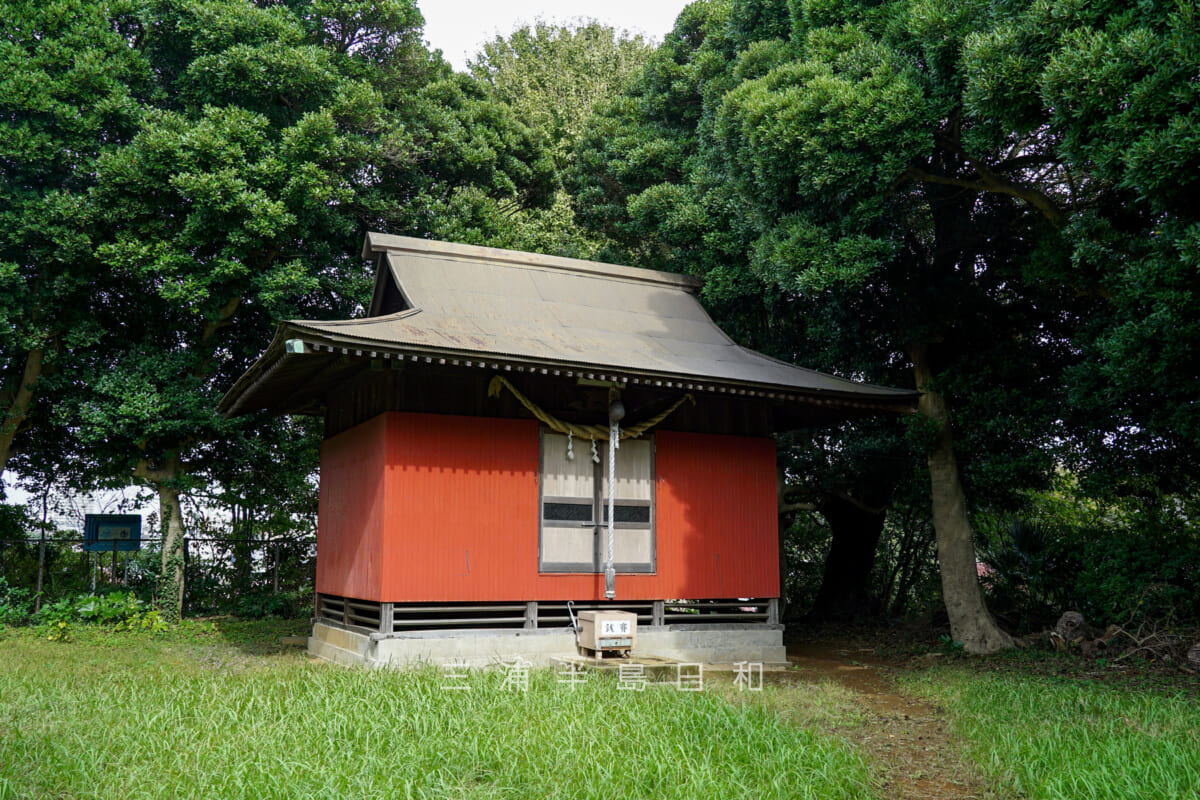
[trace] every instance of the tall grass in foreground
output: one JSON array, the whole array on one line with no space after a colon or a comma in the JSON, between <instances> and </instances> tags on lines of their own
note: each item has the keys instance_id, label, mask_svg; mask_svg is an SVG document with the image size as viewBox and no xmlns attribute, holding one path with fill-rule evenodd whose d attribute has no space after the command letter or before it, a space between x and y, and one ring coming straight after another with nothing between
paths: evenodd
<instances>
[{"instance_id":1,"label":"tall grass in foreground","mask_svg":"<svg viewBox=\"0 0 1200 800\"><path fill-rule=\"evenodd\" d=\"M167 649L148 646L143 658L127 645L96 648L16 637L0 645L0 798L74 797L105 798L434 798L869 798L868 771L861 759L836 740L782 723L760 704L732 705L711 692L689 693L658 685L639 692L617 690L616 681L596 674L572 690L552 670L534 671L527 692L505 691L503 671L471 672L468 691L449 690L445 673L433 668L412 672L352 670L305 662L293 656L230 662L199 647Z\"/></svg>"},{"instance_id":2,"label":"tall grass in foreground","mask_svg":"<svg viewBox=\"0 0 1200 800\"><path fill-rule=\"evenodd\" d=\"M956 731L968 741L971 754L985 772L1007 782L1032 800L1162 800L1200 797L1200 698L1121 690L1099 685L1037 677L1022 678L940 670L904 684L907 689L914 690L939 703L953 721Z\"/></svg>"}]
</instances>

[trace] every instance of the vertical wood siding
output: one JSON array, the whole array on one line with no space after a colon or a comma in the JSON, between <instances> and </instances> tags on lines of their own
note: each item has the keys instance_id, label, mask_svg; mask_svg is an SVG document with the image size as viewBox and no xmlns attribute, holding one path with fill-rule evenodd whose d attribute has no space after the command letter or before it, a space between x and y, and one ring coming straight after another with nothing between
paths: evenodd
<instances>
[{"instance_id":1,"label":"vertical wood siding","mask_svg":"<svg viewBox=\"0 0 1200 800\"><path fill-rule=\"evenodd\" d=\"M772 439L670 432L657 434L657 459L656 516L659 532L659 568L666 592L678 586L682 598L774 597L779 595L778 534L774 443Z\"/></svg>"},{"instance_id":2,"label":"vertical wood siding","mask_svg":"<svg viewBox=\"0 0 1200 800\"><path fill-rule=\"evenodd\" d=\"M535 421L389 412L328 440L322 450L321 520L318 544L318 591L384 602L583 600L604 598L602 574L538 574L538 433ZM774 443L771 439L661 432L656 437L656 495L657 573L617 576L617 600L778 596L778 562ZM324 519L338 509L337 519Z\"/></svg>"},{"instance_id":3,"label":"vertical wood siding","mask_svg":"<svg viewBox=\"0 0 1200 800\"><path fill-rule=\"evenodd\" d=\"M389 413L387 430L388 474L387 526L383 560L384 601L449 601L525 599L531 591L530 578L537 570L537 502L538 438L536 421L408 413Z\"/></svg>"},{"instance_id":4,"label":"vertical wood siding","mask_svg":"<svg viewBox=\"0 0 1200 800\"><path fill-rule=\"evenodd\" d=\"M384 548L386 450L385 445L386 419L380 416L323 441L322 445L317 544L316 591L324 593L378 601L381 591L381 559Z\"/></svg>"}]
</instances>

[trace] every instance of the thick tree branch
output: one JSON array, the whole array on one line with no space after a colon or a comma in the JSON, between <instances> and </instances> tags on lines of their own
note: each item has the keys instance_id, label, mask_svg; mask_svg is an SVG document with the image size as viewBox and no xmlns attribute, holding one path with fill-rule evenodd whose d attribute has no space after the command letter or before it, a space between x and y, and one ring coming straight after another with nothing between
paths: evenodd
<instances>
[{"instance_id":1,"label":"thick tree branch","mask_svg":"<svg viewBox=\"0 0 1200 800\"><path fill-rule=\"evenodd\" d=\"M840 499L848 503L864 513L878 515L886 513L889 505L879 506L872 506L857 499L844 492L834 492L833 494Z\"/></svg>"},{"instance_id":2,"label":"thick tree branch","mask_svg":"<svg viewBox=\"0 0 1200 800\"><path fill-rule=\"evenodd\" d=\"M33 400L34 388L43 371L43 348L38 346L29 350L26 357L20 384L13 396L11 403L5 412L3 423L0 427L0 472L4 469L10 456L14 439L26 419Z\"/></svg>"},{"instance_id":3,"label":"thick tree branch","mask_svg":"<svg viewBox=\"0 0 1200 800\"><path fill-rule=\"evenodd\" d=\"M1010 181L974 157L964 149L955 130L954 136L937 135L934 140L938 145L960 156L965 164L975 171L979 181L970 181L930 173L911 165L906 174L918 180L975 188L979 190L1009 195L1029 203L1058 229L1065 223L1065 214L1049 196L1039 190ZM1012 156L1007 160L1018 164L1025 159L1034 164L1039 157L1030 154L1023 156Z\"/></svg>"},{"instance_id":4,"label":"thick tree branch","mask_svg":"<svg viewBox=\"0 0 1200 800\"><path fill-rule=\"evenodd\" d=\"M918 181L957 186L973 189L977 191L989 191L988 187L979 181L935 174L910 165L901 177Z\"/></svg>"},{"instance_id":5,"label":"thick tree branch","mask_svg":"<svg viewBox=\"0 0 1200 800\"><path fill-rule=\"evenodd\" d=\"M1035 208L1053 225L1057 228L1061 227L1065 221L1065 215L1054 201L1041 191L1014 183L1003 178L992 171L987 166L972 160L967 163L975 169L989 190L1008 195L1024 200Z\"/></svg>"},{"instance_id":6,"label":"thick tree branch","mask_svg":"<svg viewBox=\"0 0 1200 800\"><path fill-rule=\"evenodd\" d=\"M1054 201L1040 191L1013 183L1002 178L987 168L975 162L968 162L979 177L977 181L931 173L911 165L903 175L914 180L971 188L983 192L992 192L1009 195L1028 202L1056 227L1061 227L1066 218Z\"/></svg>"},{"instance_id":7,"label":"thick tree branch","mask_svg":"<svg viewBox=\"0 0 1200 800\"><path fill-rule=\"evenodd\" d=\"M220 310L216 319L207 321L203 330L201 337L201 342L207 342L215 335L217 331L232 324L232 318L242 300L241 296L234 296L228 300Z\"/></svg>"}]
</instances>

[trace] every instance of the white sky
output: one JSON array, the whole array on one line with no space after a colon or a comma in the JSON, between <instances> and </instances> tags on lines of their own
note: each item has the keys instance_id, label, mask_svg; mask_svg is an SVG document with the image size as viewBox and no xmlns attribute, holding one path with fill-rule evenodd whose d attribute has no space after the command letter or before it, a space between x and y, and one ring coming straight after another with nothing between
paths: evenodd
<instances>
[{"instance_id":1,"label":"white sky","mask_svg":"<svg viewBox=\"0 0 1200 800\"><path fill-rule=\"evenodd\" d=\"M474 56L484 44L499 35L506 36L519 26L541 18L549 22L563 23L580 19L595 19L614 28L642 34L659 42L672 29L675 19L690 0L490 0L418 0L418 5L426 21L424 35L431 48L441 49L445 58L459 71L465 71L467 58Z\"/></svg>"}]
</instances>

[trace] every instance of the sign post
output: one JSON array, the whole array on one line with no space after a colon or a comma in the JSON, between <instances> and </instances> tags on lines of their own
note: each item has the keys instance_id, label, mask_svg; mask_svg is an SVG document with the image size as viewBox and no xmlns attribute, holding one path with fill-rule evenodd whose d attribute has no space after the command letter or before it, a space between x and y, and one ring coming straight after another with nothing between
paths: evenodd
<instances>
[{"instance_id":1,"label":"sign post","mask_svg":"<svg viewBox=\"0 0 1200 800\"><path fill-rule=\"evenodd\" d=\"M115 584L118 578L118 552L133 552L140 549L142 516L138 515L88 514L85 518L84 542L83 549L93 554L112 552L111 580ZM127 584L128 555L126 555L126 580L122 582ZM95 591L95 577L93 573L93 594ZM98 555L92 557L99 559Z\"/></svg>"}]
</instances>

